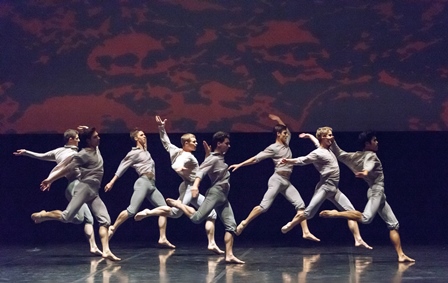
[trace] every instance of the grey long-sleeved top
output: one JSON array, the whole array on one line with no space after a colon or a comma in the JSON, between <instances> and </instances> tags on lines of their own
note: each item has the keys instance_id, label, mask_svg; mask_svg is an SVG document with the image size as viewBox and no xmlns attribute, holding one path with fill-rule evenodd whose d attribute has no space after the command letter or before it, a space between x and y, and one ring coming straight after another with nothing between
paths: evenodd
<instances>
[{"instance_id":1,"label":"grey long-sleeved top","mask_svg":"<svg viewBox=\"0 0 448 283\"><path fill-rule=\"evenodd\" d=\"M313 164L320 174L320 183L329 183L333 185L338 186L340 176L340 172L339 167L336 156L331 150L320 147L311 152L307 155L293 159L294 165L298 165L301 166L309 164Z\"/></svg>"},{"instance_id":2,"label":"grey long-sleeved top","mask_svg":"<svg viewBox=\"0 0 448 283\"><path fill-rule=\"evenodd\" d=\"M359 172L366 170L368 171L368 175L363 178L368 184L370 187L374 184L384 184L384 175L382 166L381 162L377 156L375 152L370 151L366 151L346 152L339 148L339 147L335 141L331 147L335 154L337 158L351 169L354 173Z\"/></svg>"},{"instance_id":3,"label":"grey long-sleeved top","mask_svg":"<svg viewBox=\"0 0 448 283\"><path fill-rule=\"evenodd\" d=\"M119 166L115 174L117 177L121 177L131 165L134 168L139 176L145 173L152 173L155 180L155 163L151 156L151 154L146 150L137 147L133 147L127 154L123 160L121 161Z\"/></svg>"},{"instance_id":4,"label":"grey long-sleeved top","mask_svg":"<svg viewBox=\"0 0 448 283\"><path fill-rule=\"evenodd\" d=\"M214 152L208 156L200 166L196 176L202 180L207 173L210 179L212 187L217 187L225 193L228 194L230 187L229 181L230 175L228 170L228 166L224 160L224 156L218 153Z\"/></svg>"},{"instance_id":5,"label":"grey long-sleeved top","mask_svg":"<svg viewBox=\"0 0 448 283\"><path fill-rule=\"evenodd\" d=\"M287 141L286 145L281 143L274 143L269 146L265 149L256 155L255 156L255 162L259 162L270 157L273 161L275 166L275 171L281 171L292 172L293 165L289 164L280 164L280 161L284 158L291 158L292 156L291 150L289 146L291 134L288 128L287 130L289 135Z\"/></svg>"},{"instance_id":6,"label":"grey long-sleeved top","mask_svg":"<svg viewBox=\"0 0 448 283\"><path fill-rule=\"evenodd\" d=\"M53 168L51 172L57 171L60 168L65 166L72 160L73 156L77 154L78 150L76 146L65 145L64 147L60 147L50 151L43 153L37 153L29 150L25 150L24 155L30 157L46 161L56 162L57 166ZM77 179L77 174L76 170L73 170L64 176L70 181Z\"/></svg>"},{"instance_id":7,"label":"grey long-sleeved top","mask_svg":"<svg viewBox=\"0 0 448 283\"><path fill-rule=\"evenodd\" d=\"M190 152L186 152L171 143L169 138L165 130L164 126L159 126L159 132L161 141L164 147L170 155L171 162L171 166L182 179L187 182L194 182L199 166L198 162L194 155ZM179 170L183 168L187 170Z\"/></svg>"},{"instance_id":8,"label":"grey long-sleeved top","mask_svg":"<svg viewBox=\"0 0 448 283\"><path fill-rule=\"evenodd\" d=\"M83 149L73 157L73 159L68 166L69 166L78 171L79 173L78 177L80 181L87 183L91 185L95 188L99 188L104 174L103 163L103 159L100 152L98 147L95 149L85 148Z\"/></svg>"}]
</instances>

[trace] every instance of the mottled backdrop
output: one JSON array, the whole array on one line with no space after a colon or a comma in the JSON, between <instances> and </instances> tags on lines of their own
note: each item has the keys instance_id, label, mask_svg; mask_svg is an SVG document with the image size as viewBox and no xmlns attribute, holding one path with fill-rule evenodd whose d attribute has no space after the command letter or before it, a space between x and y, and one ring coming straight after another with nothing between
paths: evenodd
<instances>
[{"instance_id":1,"label":"mottled backdrop","mask_svg":"<svg viewBox=\"0 0 448 283\"><path fill-rule=\"evenodd\" d=\"M22 1L2 0L0 6L0 133L42 133L59 132L79 124L95 125L104 133L122 133L137 125L150 133L157 131L153 115L160 115L169 119L168 129L172 132L211 132L221 129L234 132L263 132L271 130L272 125L266 113L275 113L282 117L294 131L312 131L318 126L329 125L340 131L357 131L369 128L384 131L439 131L448 129L448 43L447 0L393 1L286 1L282 0L222 1L175 0L167 1L64 1L48 0Z\"/></svg>"}]
</instances>

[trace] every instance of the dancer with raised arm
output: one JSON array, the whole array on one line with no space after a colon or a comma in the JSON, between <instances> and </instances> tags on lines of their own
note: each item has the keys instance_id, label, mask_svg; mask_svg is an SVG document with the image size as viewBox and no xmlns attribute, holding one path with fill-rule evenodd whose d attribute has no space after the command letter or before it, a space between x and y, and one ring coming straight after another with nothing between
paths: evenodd
<instances>
[{"instance_id":1,"label":"dancer with raised arm","mask_svg":"<svg viewBox=\"0 0 448 283\"><path fill-rule=\"evenodd\" d=\"M108 227L110 224L110 217L106 208L98 193L104 173L103 164L103 160L98 146L100 142L100 137L96 129L84 126L77 129L80 131L80 139L83 144L83 149L74 156L71 162L54 172L46 179L41 184L41 189L45 191L49 189L51 184L56 180L75 170L79 173L79 183L75 185L73 197L64 211L56 210L48 212L44 210L32 214L31 217L35 223L40 223L44 221L55 220L67 223L72 221L84 203L87 203L100 225L99 230L102 246L102 257L116 261L121 260L113 254L109 248Z\"/></svg>"},{"instance_id":2,"label":"dancer with raised arm","mask_svg":"<svg viewBox=\"0 0 448 283\"><path fill-rule=\"evenodd\" d=\"M313 164L320 174L320 180L316 186L314 194L309 204L302 213L301 210L293 219L281 228L282 232L286 233L306 219L312 219L323 202L327 199L333 203L339 210L354 211L355 209L347 197L339 190L338 186L340 174L338 162L334 154L329 148L333 142L333 137L332 128L328 127L322 127L317 130L316 136L320 146L306 156L290 159L284 158L279 162L283 164L304 165ZM354 236L355 246L364 247L368 249L373 249L364 242L360 234L357 222L352 220L348 220L349 228ZM303 137L315 138L309 134Z\"/></svg>"},{"instance_id":3,"label":"dancer with raised arm","mask_svg":"<svg viewBox=\"0 0 448 283\"><path fill-rule=\"evenodd\" d=\"M194 184L191 186L192 197L195 198L200 194L198 188L203 178L207 173L211 181L211 186L206 192L204 201L197 211L193 207L183 204L181 200L167 199L167 203L171 206L179 208L191 219L193 223L198 224L206 220L214 209L223 223L226 231L224 238L226 249L225 259L227 263L236 263L241 264L245 262L234 256L233 251L234 234L236 229L236 223L231 205L228 200L228 196L230 188L229 180L230 174L228 170L228 166L224 161L224 156L230 147L230 135L221 131L213 134L212 147L214 150L204 161L200 166L195 178Z\"/></svg>"},{"instance_id":4,"label":"dancer with raised arm","mask_svg":"<svg viewBox=\"0 0 448 283\"><path fill-rule=\"evenodd\" d=\"M268 188L260 204L254 207L246 219L237 226L236 235L240 235L250 222L269 209L279 193L283 195L294 207L297 214L305 209L305 204L298 191L291 183L289 179L292 172L293 165L279 163L284 158L291 158L292 154L289 145L291 137L291 133L285 123L277 115L269 114L269 118L278 124L273 128L276 135L276 141L258 154L241 163L232 165L228 169L234 172L241 167L255 164L267 158L271 158L275 165L275 169L274 173L270 178L268 182ZM302 238L310 240L321 241L310 232L306 220L300 223L302 227Z\"/></svg>"},{"instance_id":5,"label":"dancer with raised arm","mask_svg":"<svg viewBox=\"0 0 448 283\"><path fill-rule=\"evenodd\" d=\"M43 153L38 153L24 149L20 149L13 153L15 156L26 156L40 160L56 162L57 165L51 170L50 174L71 161L73 157L78 151L79 135L77 130L69 129L64 132L64 138L65 146ZM93 217L87 205L88 204L83 204L79 211L73 219L73 224L80 224L84 222L84 232L90 246L90 253L97 255L101 255L102 253L97 246L93 228ZM76 170L64 175L68 182L65 192L66 198L69 202L72 198L74 193L74 188L78 182Z\"/></svg>"},{"instance_id":6,"label":"dancer with raised arm","mask_svg":"<svg viewBox=\"0 0 448 283\"><path fill-rule=\"evenodd\" d=\"M158 243L161 247L174 248L176 247L168 241L166 237L167 216L172 216L171 208L167 206L163 196L155 185L155 163L147 149L147 139L145 133L137 128L130 132L130 137L137 145L132 148L121 162L114 176L108 184L104 188L106 192L110 191L116 182L126 171L131 166L135 169L139 177L134 184L134 191L129 206L120 213L113 225L109 226L109 238L112 238L118 227L128 219L135 216L145 197L155 208L151 210L147 210L149 216L159 216L159 231L160 235ZM138 221L142 219L138 217L134 219Z\"/></svg>"},{"instance_id":7,"label":"dancer with raised arm","mask_svg":"<svg viewBox=\"0 0 448 283\"><path fill-rule=\"evenodd\" d=\"M165 127L166 119L162 120L159 115L155 117L158 127L161 141L164 147L170 155L171 165L172 169L181 177L183 181L179 187L179 200L181 200L183 204L191 205L197 209L203 202L205 198L202 194L199 194L197 198L192 198L191 189L197 172L199 167L198 161L191 152L196 151L197 143L196 137L190 133L183 134L181 138L182 149L172 144L166 132ZM223 254L224 252L217 245L215 241L215 221L217 217L215 210L212 211L207 219L206 218L205 228L208 240L208 250L209 250L217 254ZM183 215L183 211L177 208L171 208L173 214L171 218L178 218ZM149 211L145 210L144 211L137 213L138 217L147 215ZM210 154L207 143L205 145L206 153L207 157Z\"/></svg>"},{"instance_id":8,"label":"dancer with raised arm","mask_svg":"<svg viewBox=\"0 0 448 283\"><path fill-rule=\"evenodd\" d=\"M369 187L367 194L368 201L363 212L355 211L347 211L325 210L320 213L320 217L331 218L344 218L357 221L363 224L367 224L371 223L377 212L387 225L390 239L397 253L399 262L414 262L415 260L407 256L402 249L400 236L398 231L399 227L399 223L386 199L384 191L384 176L382 164L376 153L378 149L378 141L375 132L363 132L358 136L358 141L362 148L362 151L352 152L346 152L339 148L335 141L330 147L338 159L350 168L354 173L356 178L360 178L365 180Z\"/></svg>"}]
</instances>

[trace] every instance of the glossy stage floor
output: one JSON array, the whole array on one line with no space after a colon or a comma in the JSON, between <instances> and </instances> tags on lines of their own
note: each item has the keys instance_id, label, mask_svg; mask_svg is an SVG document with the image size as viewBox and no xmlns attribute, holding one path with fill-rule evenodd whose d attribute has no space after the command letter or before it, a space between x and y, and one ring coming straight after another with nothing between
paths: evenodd
<instances>
[{"instance_id":1,"label":"glossy stage floor","mask_svg":"<svg viewBox=\"0 0 448 283\"><path fill-rule=\"evenodd\" d=\"M143 243L112 243L111 246L114 253L123 259L117 263L90 255L85 243L44 245L35 247L13 246L1 246L0 251L0 282L176 282L242 282L246 283L257 282L405 282L448 282L448 255L447 246L407 246L404 252L416 259L416 263L398 263L392 246L375 246L372 251L359 248L343 246L331 246L319 244L302 247L293 246L243 245L236 243L234 254L247 263L241 265L225 263L224 257L212 254L202 245L178 244L176 250L162 249Z\"/></svg>"}]
</instances>

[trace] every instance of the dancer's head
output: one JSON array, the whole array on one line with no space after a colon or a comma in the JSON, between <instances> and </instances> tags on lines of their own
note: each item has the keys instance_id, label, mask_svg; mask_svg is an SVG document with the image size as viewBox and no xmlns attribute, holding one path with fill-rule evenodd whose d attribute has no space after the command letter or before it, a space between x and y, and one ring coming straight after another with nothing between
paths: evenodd
<instances>
[{"instance_id":1,"label":"dancer's head","mask_svg":"<svg viewBox=\"0 0 448 283\"><path fill-rule=\"evenodd\" d=\"M188 133L187 133L181 136L181 142L183 150L189 152L195 151L197 146L197 140L194 134Z\"/></svg>"},{"instance_id":2,"label":"dancer's head","mask_svg":"<svg viewBox=\"0 0 448 283\"><path fill-rule=\"evenodd\" d=\"M224 154L227 152L230 147L230 136L228 133L221 131L217 131L213 136L211 145L215 152L220 152L218 153Z\"/></svg>"},{"instance_id":3,"label":"dancer's head","mask_svg":"<svg viewBox=\"0 0 448 283\"><path fill-rule=\"evenodd\" d=\"M95 127L81 126L79 127L78 127L80 142L82 148L86 147L95 148L99 145L100 139L98 132L97 132Z\"/></svg>"},{"instance_id":4,"label":"dancer's head","mask_svg":"<svg viewBox=\"0 0 448 283\"><path fill-rule=\"evenodd\" d=\"M358 142L360 147L364 150L377 151L378 149L378 141L376 135L376 133L371 131L365 131L361 133L360 133L358 137Z\"/></svg>"},{"instance_id":5,"label":"dancer's head","mask_svg":"<svg viewBox=\"0 0 448 283\"><path fill-rule=\"evenodd\" d=\"M130 131L130 138L134 141L136 142L136 146L139 147L143 147L145 150L147 147L147 139L145 133L138 128L134 128L134 129Z\"/></svg>"},{"instance_id":6,"label":"dancer's head","mask_svg":"<svg viewBox=\"0 0 448 283\"><path fill-rule=\"evenodd\" d=\"M287 143L287 140L289 136L289 134L286 126L281 124L276 124L278 125L274 126L273 130L276 135L276 140L285 144Z\"/></svg>"},{"instance_id":7,"label":"dancer's head","mask_svg":"<svg viewBox=\"0 0 448 283\"><path fill-rule=\"evenodd\" d=\"M79 137L78 131L77 131L73 129L67 129L64 133L64 143L65 145L69 145L78 146L80 140Z\"/></svg>"},{"instance_id":8,"label":"dancer's head","mask_svg":"<svg viewBox=\"0 0 448 283\"><path fill-rule=\"evenodd\" d=\"M320 145L326 148L330 147L334 140L334 137L332 131L333 131L331 127L321 127L317 129L316 133L316 137L319 141Z\"/></svg>"}]
</instances>

